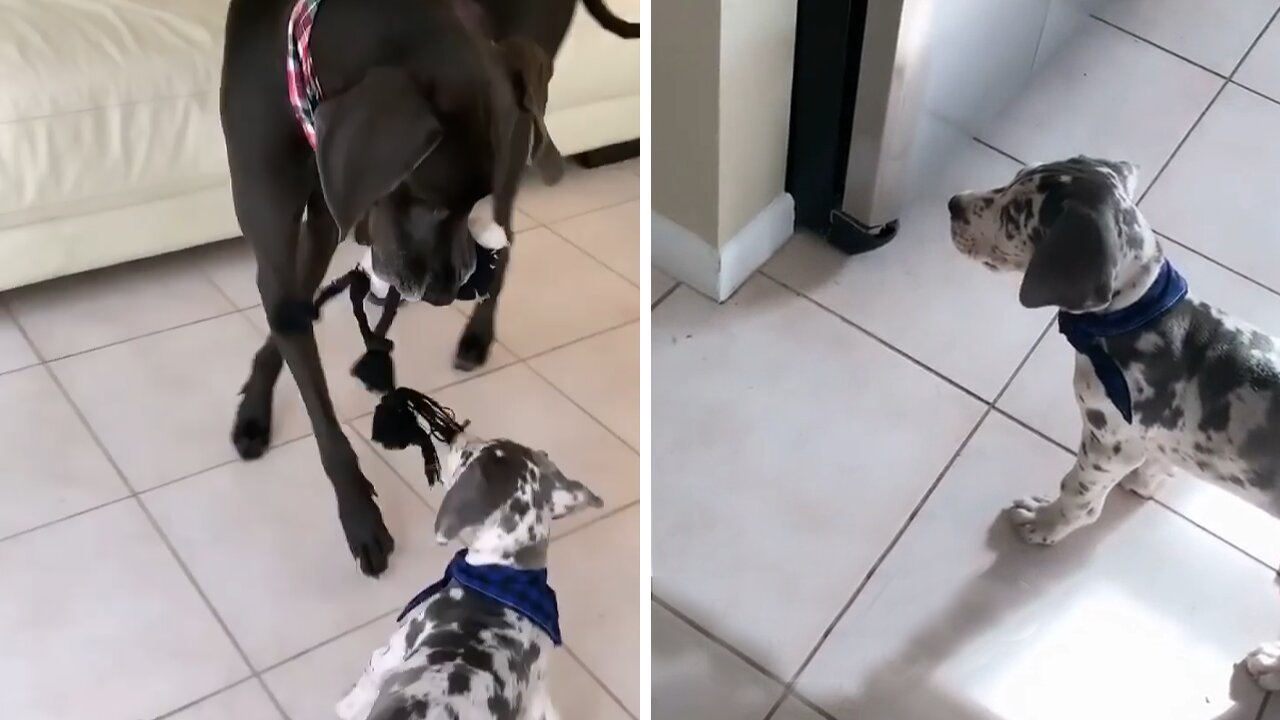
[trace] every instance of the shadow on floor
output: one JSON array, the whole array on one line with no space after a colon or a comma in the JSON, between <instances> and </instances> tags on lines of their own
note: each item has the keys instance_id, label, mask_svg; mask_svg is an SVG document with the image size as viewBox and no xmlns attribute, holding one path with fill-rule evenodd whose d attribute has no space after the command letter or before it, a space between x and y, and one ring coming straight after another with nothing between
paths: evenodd
<instances>
[{"instance_id":1,"label":"shadow on floor","mask_svg":"<svg viewBox=\"0 0 1280 720\"><path fill-rule=\"evenodd\" d=\"M896 656L884 662L865 679L862 691L850 697L816 695L804 697L841 720L1041 720L1030 716L1009 717L997 713L970 698L957 695L938 678L938 670L997 625L1060 588L1089 563L1104 538L1142 507L1140 500L1111 502L1103 522L1081 531L1090 533L1085 542L1068 543L1054 548L1028 548L1013 536L1003 515L993 522L987 534L987 546L997 554L994 564L968 582L951 605L907 641ZM1178 715L1189 720L1256 720L1265 696L1239 665L1232 675L1229 696L1235 705L1215 715ZM1026 552L1037 552L1037 583L1026 583ZM1089 720L1162 720L1154 718L1098 716ZM1073 691L1087 694L1089 687L1077 687ZM1069 679L1054 684L1070 687ZM1044 702L1051 705L1056 700L1048 696Z\"/></svg>"}]
</instances>

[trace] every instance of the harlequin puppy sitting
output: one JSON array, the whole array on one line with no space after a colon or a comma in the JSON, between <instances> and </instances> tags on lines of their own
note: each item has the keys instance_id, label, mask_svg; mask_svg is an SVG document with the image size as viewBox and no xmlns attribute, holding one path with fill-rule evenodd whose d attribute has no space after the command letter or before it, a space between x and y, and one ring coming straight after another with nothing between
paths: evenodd
<instances>
[{"instance_id":1,"label":"harlequin puppy sitting","mask_svg":"<svg viewBox=\"0 0 1280 720\"><path fill-rule=\"evenodd\" d=\"M601 508L603 501L582 484L566 477L546 454L508 440L481 441L461 435L442 463L441 477L447 489L434 525L440 543L458 540L463 546L447 567L442 578L411 600L399 619L403 622L385 647L375 651L362 677L336 707L342 720L461 720L495 718L499 720L558 720L550 698L547 673L550 651L561 642L555 593L548 585L546 563L551 521L587 507Z\"/></svg>"}]
</instances>

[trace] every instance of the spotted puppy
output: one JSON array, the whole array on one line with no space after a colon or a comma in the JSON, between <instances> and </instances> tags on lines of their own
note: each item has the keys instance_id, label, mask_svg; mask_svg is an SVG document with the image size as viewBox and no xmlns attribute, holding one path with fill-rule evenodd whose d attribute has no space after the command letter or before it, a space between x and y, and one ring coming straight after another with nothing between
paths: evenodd
<instances>
[{"instance_id":1,"label":"spotted puppy","mask_svg":"<svg viewBox=\"0 0 1280 720\"><path fill-rule=\"evenodd\" d=\"M415 597L401 615L402 624L385 647L375 651L361 679L337 705L338 717L350 720L559 720L550 700L547 674L550 652L560 641L555 595L547 584L546 561L551 521L586 507L602 507L602 500L583 485L566 477L545 454L508 440L482 441L465 437L454 444L443 463L442 476L447 490L434 523L438 541L444 544L456 539L464 546L449 565L443 578Z\"/></svg>"},{"instance_id":2,"label":"spotted puppy","mask_svg":"<svg viewBox=\"0 0 1280 720\"><path fill-rule=\"evenodd\" d=\"M1015 501L1009 513L1025 541L1048 546L1097 519L1109 490L1118 484L1149 498L1175 467L1217 482L1280 516L1280 352L1277 340L1188 294L1186 283L1169 262L1136 204L1136 168L1130 163L1079 157L1022 169L1005 187L956 195L949 201L952 239L958 250L991 269L1023 272L1019 301L1027 308L1057 306L1059 329L1077 351L1074 386L1084 426L1075 464L1063 478L1058 498L1031 497ZM1250 655L1245 664L1264 689L1280 691L1280 643L1267 643Z\"/></svg>"}]
</instances>

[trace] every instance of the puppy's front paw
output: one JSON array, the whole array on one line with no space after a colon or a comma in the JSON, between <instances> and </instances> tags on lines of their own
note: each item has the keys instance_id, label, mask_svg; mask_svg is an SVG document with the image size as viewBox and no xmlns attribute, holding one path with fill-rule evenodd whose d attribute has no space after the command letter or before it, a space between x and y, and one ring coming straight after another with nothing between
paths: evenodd
<instances>
[{"instance_id":1,"label":"puppy's front paw","mask_svg":"<svg viewBox=\"0 0 1280 720\"><path fill-rule=\"evenodd\" d=\"M1273 692L1280 691L1280 642L1269 642L1263 644L1248 655L1244 662L1247 670L1261 688Z\"/></svg>"},{"instance_id":2,"label":"puppy's front paw","mask_svg":"<svg viewBox=\"0 0 1280 720\"><path fill-rule=\"evenodd\" d=\"M1023 540L1030 544L1045 545L1053 545L1070 533L1073 528L1068 522L1058 503L1040 496L1017 499L1008 509L1007 513Z\"/></svg>"}]
</instances>

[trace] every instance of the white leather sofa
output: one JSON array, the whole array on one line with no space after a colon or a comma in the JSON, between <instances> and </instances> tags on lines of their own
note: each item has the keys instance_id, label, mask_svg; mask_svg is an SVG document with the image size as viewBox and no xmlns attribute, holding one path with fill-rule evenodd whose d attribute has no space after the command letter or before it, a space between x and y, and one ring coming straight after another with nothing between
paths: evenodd
<instances>
[{"instance_id":1,"label":"white leather sofa","mask_svg":"<svg viewBox=\"0 0 1280 720\"><path fill-rule=\"evenodd\" d=\"M231 204L228 172L218 114L218 87L227 0L14 0L0 3L0 290L240 235ZM547 122L556 143L566 155L640 137L640 42L622 40L603 31L581 7L557 61ZM639 21L641 0L610 0L611 7L622 17Z\"/></svg>"}]
</instances>

